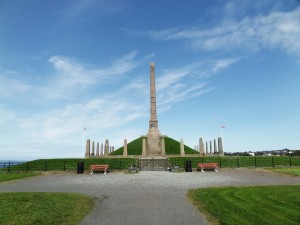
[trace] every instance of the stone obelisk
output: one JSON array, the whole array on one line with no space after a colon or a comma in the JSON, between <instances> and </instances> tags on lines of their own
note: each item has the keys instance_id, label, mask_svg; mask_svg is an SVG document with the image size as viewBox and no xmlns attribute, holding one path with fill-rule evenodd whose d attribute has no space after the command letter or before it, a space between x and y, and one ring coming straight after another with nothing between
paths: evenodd
<instances>
[{"instance_id":1,"label":"stone obelisk","mask_svg":"<svg viewBox=\"0 0 300 225\"><path fill-rule=\"evenodd\" d=\"M155 75L155 63L151 61L150 66L150 113L149 128L147 136L147 156L160 156L162 148L161 147L161 135L158 128L157 112L156 107L156 96Z\"/></svg>"}]
</instances>

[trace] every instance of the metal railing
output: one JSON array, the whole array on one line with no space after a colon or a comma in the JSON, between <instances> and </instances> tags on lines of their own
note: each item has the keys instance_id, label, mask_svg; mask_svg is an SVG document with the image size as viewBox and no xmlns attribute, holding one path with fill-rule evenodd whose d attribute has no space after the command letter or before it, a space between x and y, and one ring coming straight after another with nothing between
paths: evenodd
<instances>
[{"instance_id":1,"label":"metal railing","mask_svg":"<svg viewBox=\"0 0 300 225\"><path fill-rule=\"evenodd\" d=\"M84 170L89 170L90 165L95 164L107 164L110 166L110 170L116 170L127 169L131 165L138 164L138 159L130 158L92 158L88 159L50 159L38 160L23 162L10 161L6 162L0 162L0 172L20 172L43 171L77 171L77 162L84 162ZM169 164L176 164L182 168L184 168L186 160L190 160L192 163L192 168L197 168L197 163L214 162L219 163L220 168L229 168L252 167L272 167L285 166L289 167L296 166L300 166L300 158L285 156L263 156L251 157L253 156L228 157L195 157L189 158L187 157L169 158L168 161Z\"/></svg>"}]
</instances>

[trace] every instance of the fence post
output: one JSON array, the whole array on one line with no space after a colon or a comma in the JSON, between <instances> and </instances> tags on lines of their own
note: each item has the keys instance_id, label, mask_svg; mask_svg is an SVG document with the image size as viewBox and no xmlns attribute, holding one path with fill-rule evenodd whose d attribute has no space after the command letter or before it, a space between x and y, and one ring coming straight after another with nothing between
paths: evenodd
<instances>
[{"instance_id":1,"label":"fence post","mask_svg":"<svg viewBox=\"0 0 300 225\"><path fill-rule=\"evenodd\" d=\"M275 167L274 161L274 157L272 155L272 166Z\"/></svg>"},{"instance_id":2,"label":"fence post","mask_svg":"<svg viewBox=\"0 0 300 225\"><path fill-rule=\"evenodd\" d=\"M45 171L47 171L47 159L45 162Z\"/></svg>"},{"instance_id":3,"label":"fence post","mask_svg":"<svg viewBox=\"0 0 300 225\"><path fill-rule=\"evenodd\" d=\"M27 161L27 168L26 169L28 173L29 171L29 161Z\"/></svg>"},{"instance_id":4,"label":"fence post","mask_svg":"<svg viewBox=\"0 0 300 225\"><path fill-rule=\"evenodd\" d=\"M222 164L221 157L219 155L219 160L220 168L222 168Z\"/></svg>"},{"instance_id":5,"label":"fence post","mask_svg":"<svg viewBox=\"0 0 300 225\"><path fill-rule=\"evenodd\" d=\"M289 154L289 160L290 168L292 165L291 154L290 156Z\"/></svg>"},{"instance_id":6,"label":"fence post","mask_svg":"<svg viewBox=\"0 0 300 225\"><path fill-rule=\"evenodd\" d=\"M255 169L257 166L257 160L255 155Z\"/></svg>"},{"instance_id":7,"label":"fence post","mask_svg":"<svg viewBox=\"0 0 300 225\"><path fill-rule=\"evenodd\" d=\"M237 157L237 164L238 168L240 168L239 159L238 155Z\"/></svg>"},{"instance_id":8,"label":"fence post","mask_svg":"<svg viewBox=\"0 0 300 225\"><path fill-rule=\"evenodd\" d=\"M66 160L64 160L64 171L66 171Z\"/></svg>"},{"instance_id":9,"label":"fence post","mask_svg":"<svg viewBox=\"0 0 300 225\"><path fill-rule=\"evenodd\" d=\"M8 172L10 172L10 162L9 160L8 168Z\"/></svg>"},{"instance_id":10,"label":"fence post","mask_svg":"<svg viewBox=\"0 0 300 225\"><path fill-rule=\"evenodd\" d=\"M122 165L122 159L120 159L119 165L119 169L123 168L121 167Z\"/></svg>"}]
</instances>

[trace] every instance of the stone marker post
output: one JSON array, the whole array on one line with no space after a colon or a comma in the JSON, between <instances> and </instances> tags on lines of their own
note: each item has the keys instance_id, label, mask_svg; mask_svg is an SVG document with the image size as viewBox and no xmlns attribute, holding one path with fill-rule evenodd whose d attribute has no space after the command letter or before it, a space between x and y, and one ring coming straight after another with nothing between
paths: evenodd
<instances>
[{"instance_id":1,"label":"stone marker post","mask_svg":"<svg viewBox=\"0 0 300 225\"><path fill-rule=\"evenodd\" d=\"M214 154L218 153L217 152L217 150L216 139L214 139Z\"/></svg>"},{"instance_id":2,"label":"stone marker post","mask_svg":"<svg viewBox=\"0 0 300 225\"><path fill-rule=\"evenodd\" d=\"M128 156L127 147L127 139L124 139L124 145L123 156L124 158Z\"/></svg>"},{"instance_id":3,"label":"stone marker post","mask_svg":"<svg viewBox=\"0 0 300 225\"><path fill-rule=\"evenodd\" d=\"M219 152L219 156L224 156L223 146L222 139L220 136L218 139L218 146Z\"/></svg>"},{"instance_id":4,"label":"stone marker post","mask_svg":"<svg viewBox=\"0 0 300 225\"><path fill-rule=\"evenodd\" d=\"M100 155L103 156L104 154L104 150L103 143L101 143Z\"/></svg>"},{"instance_id":5,"label":"stone marker post","mask_svg":"<svg viewBox=\"0 0 300 225\"><path fill-rule=\"evenodd\" d=\"M147 149L146 140L147 139L143 138L142 147L142 157L146 157L147 155Z\"/></svg>"},{"instance_id":6,"label":"stone marker post","mask_svg":"<svg viewBox=\"0 0 300 225\"><path fill-rule=\"evenodd\" d=\"M90 155L95 156L95 144L93 140L92 145L92 154Z\"/></svg>"},{"instance_id":7,"label":"stone marker post","mask_svg":"<svg viewBox=\"0 0 300 225\"><path fill-rule=\"evenodd\" d=\"M200 156L201 154L204 155L205 154L204 151L204 145L203 140L201 137L199 140Z\"/></svg>"},{"instance_id":8,"label":"stone marker post","mask_svg":"<svg viewBox=\"0 0 300 225\"><path fill-rule=\"evenodd\" d=\"M163 136L161 139L161 148L162 146L161 151L161 156L165 156L165 140Z\"/></svg>"},{"instance_id":9,"label":"stone marker post","mask_svg":"<svg viewBox=\"0 0 300 225\"><path fill-rule=\"evenodd\" d=\"M104 152L105 150L104 155L106 157L108 157L109 153L109 141L107 138L105 141Z\"/></svg>"},{"instance_id":10,"label":"stone marker post","mask_svg":"<svg viewBox=\"0 0 300 225\"><path fill-rule=\"evenodd\" d=\"M86 149L85 158L90 158L90 139L87 139L86 144Z\"/></svg>"},{"instance_id":11,"label":"stone marker post","mask_svg":"<svg viewBox=\"0 0 300 225\"><path fill-rule=\"evenodd\" d=\"M185 156L184 143L183 138L181 138L180 143L180 156L183 157Z\"/></svg>"},{"instance_id":12,"label":"stone marker post","mask_svg":"<svg viewBox=\"0 0 300 225\"><path fill-rule=\"evenodd\" d=\"M97 142L96 149L96 155L98 158L99 154L99 142Z\"/></svg>"}]
</instances>

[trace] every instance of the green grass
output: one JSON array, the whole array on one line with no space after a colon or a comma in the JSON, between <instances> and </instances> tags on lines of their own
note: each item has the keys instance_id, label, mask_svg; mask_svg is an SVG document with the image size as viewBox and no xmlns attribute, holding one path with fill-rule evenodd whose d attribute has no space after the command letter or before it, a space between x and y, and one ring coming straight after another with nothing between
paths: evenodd
<instances>
[{"instance_id":1,"label":"green grass","mask_svg":"<svg viewBox=\"0 0 300 225\"><path fill-rule=\"evenodd\" d=\"M94 202L89 197L77 194L55 193L0 193L0 218L1 224L18 225L68 225L77 224L90 212L94 205Z\"/></svg>"},{"instance_id":2,"label":"green grass","mask_svg":"<svg viewBox=\"0 0 300 225\"><path fill-rule=\"evenodd\" d=\"M285 174L297 176L300 176L300 168L268 168L266 169L271 171Z\"/></svg>"},{"instance_id":3,"label":"green grass","mask_svg":"<svg viewBox=\"0 0 300 225\"><path fill-rule=\"evenodd\" d=\"M294 225L299 224L300 214L300 185L296 186L273 186L251 187L232 187L212 188L194 189L189 191L188 195L199 209L201 211L207 214L209 219L215 224L245 225L249 224L250 225L268 225L266 224L279 225L285 224Z\"/></svg>"},{"instance_id":4,"label":"green grass","mask_svg":"<svg viewBox=\"0 0 300 225\"><path fill-rule=\"evenodd\" d=\"M28 173L24 174L0 174L0 182L5 181L13 180L18 179L25 178L33 176L37 175L36 174Z\"/></svg>"}]
</instances>

